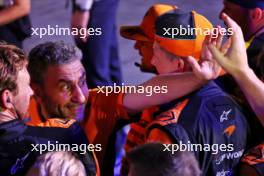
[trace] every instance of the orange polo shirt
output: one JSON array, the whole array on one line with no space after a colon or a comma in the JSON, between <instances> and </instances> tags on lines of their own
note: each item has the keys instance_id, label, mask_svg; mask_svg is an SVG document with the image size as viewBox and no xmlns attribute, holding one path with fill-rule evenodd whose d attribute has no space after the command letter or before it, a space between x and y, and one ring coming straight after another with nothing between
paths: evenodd
<instances>
[{"instance_id":1,"label":"orange polo shirt","mask_svg":"<svg viewBox=\"0 0 264 176\"><path fill-rule=\"evenodd\" d=\"M98 89L93 89L89 91L89 95L88 102L85 109L85 117L81 124L85 133L87 136L89 143L94 144L101 144L102 151L96 152L96 157L98 160L100 167L103 161L109 138L119 120L131 120L123 106L123 94L121 93L117 94L117 93L108 94L108 96L102 92L98 93ZM31 125L37 124L42 122L40 116L40 110L39 106L34 97L31 100L29 109L30 117L32 118Z\"/></svg>"}]
</instances>

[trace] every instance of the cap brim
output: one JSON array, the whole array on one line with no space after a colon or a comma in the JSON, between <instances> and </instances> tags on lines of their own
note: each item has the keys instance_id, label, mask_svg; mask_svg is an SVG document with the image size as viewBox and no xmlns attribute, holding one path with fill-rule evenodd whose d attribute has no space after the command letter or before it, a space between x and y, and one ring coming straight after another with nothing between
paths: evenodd
<instances>
[{"instance_id":1,"label":"cap brim","mask_svg":"<svg viewBox=\"0 0 264 176\"><path fill-rule=\"evenodd\" d=\"M148 38L144 33L140 27L141 26L121 26L120 28L120 32L121 36L127 39L133 40L146 41L150 41L152 40Z\"/></svg>"}]
</instances>

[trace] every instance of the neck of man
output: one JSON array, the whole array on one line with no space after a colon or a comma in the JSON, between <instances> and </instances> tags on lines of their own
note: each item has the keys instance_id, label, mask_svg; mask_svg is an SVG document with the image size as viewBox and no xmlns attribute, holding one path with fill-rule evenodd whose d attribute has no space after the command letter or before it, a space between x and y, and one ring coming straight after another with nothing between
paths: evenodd
<instances>
[{"instance_id":1,"label":"neck of man","mask_svg":"<svg viewBox=\"0 0 264 176\"><path fill-rule=\"evenodd\" d=\"M245 41L248 41L257 36L263 33L264 31L264 26L261 26L257 28L254 30L254 32L249 33L251 34L245 35Z\"/></svg>"},{"instance_id":2,"label":"neck of man","mask_svg":"<svg viewBox=\"0 0 264 176\"><path fill-rule=\"evenodd\" d=\"M45 106L44 105L40 103L39 106L40 104L39 108L40 106L39 111L40 111L39 114L41 117L40 117L43 122L44 120L44 123L47 119L51 118L51 117L47 111L46 110Z\"/></svg>"},{"instance_id":3,"label":"neck of man","mask_svg":"<svg viewBox=\"0 0 264 176\"><path fill-rule=\"evenodd\" d=\"M1 124L5 122L11 121L19 118L14 114L14 113L9 110L4 110L6 111L1 111L0 114L0 124Z\"/></svg>"}]
</instances>

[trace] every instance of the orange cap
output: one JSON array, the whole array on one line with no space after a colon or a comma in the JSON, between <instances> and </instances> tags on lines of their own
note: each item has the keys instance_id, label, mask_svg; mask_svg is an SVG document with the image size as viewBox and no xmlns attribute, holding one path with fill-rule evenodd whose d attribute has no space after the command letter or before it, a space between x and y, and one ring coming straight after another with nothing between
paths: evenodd
<instances>
[{"instance_id":1,"label":"orange cap","mask_svg":"<svg viewBox=\"0 0 264 176\"><path fill-rule=\"evenodd\" d=\"M156 4L152 6L151 6L146 13L140 25L138 26L121 26L120 31L121 36L122 36L125 38L133 40L148 41L153 41L154 39L155 31L154 33L155 23L156 19L164 13L177 8L176 6L163 4Z\"/></svg>"},{"instance_id":2,"label":"orange cap","mask_svg":"<svg viewBox=\"0 0 264 176\"><path fill-rule=\"evenodd\" d=\"M212 24L203 16L199 14L194 11L189 12L185 12L179 9L175 9L164 14L157 18L155 26L156 31L155 40L159 43L160 47L169 52L175 55L183 57L192 56L198 60L200 57L203 42L205 38L213 28ZM187 30L187 34L183 35L184 31L180 35L180 28L184 28ZM194 32L190 32L188 35L188 29L189 31L193 30Z\"/></svg>"}]
</instances>

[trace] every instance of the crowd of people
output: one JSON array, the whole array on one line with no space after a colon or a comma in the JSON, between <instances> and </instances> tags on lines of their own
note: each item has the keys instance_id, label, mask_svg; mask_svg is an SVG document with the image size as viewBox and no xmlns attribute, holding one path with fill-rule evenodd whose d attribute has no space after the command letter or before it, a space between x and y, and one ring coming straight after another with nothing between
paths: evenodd
<instances>
[{"instance_id":1,"label":"crowd of people","mask_svg":"<svg viewBox=\"0 0 264 176\"><path fill-rule=\"evenodd\" d=\"M181 5L155 4L148 9L139 26L121 26L120 33L122 37L135 41L135 47L141 57L140 71L156 74L153 78L141 84L140 87L159 86L166 86L167 94L157 93L147 97L146 92L114 92L106 94L94 86L110 86L114 83L120 84L122 79L120 73L115 34L115 14L118 1L111 0L101 1L75 0L73 6L72 27L91 27L104 26L103 31L107 29L106 35L93 38L76 38L76 46L62 42L47 42L37 45L26 56L21 48L21 44L7 40L0 43L0 175L57 176L68 175L114 176L115 161L117 156L116 149L116 136L125 125L131 124L124 148L126 153L122 160L120 175L125 176L229 176L233 175L246 176L264 176L264 64L263 60L264 50L264 0L224 0L224 7L219 16L231 32L226 40L221 26L214 27L206 17L194 11L181 10ZM20 0L15 0L9 5L1 4L0 17L4 14L15 13L16 8L21 7ZM183 35L174 31L183 27L202 31ZM5 30L11 30L5 26L13 20L28 17L21 13L15 17L10 17L9 21L3 22ZM105 19L99 17L103 14L108 14ZM98 56L98 63L93 63ZM95 52L95 48L101 52Z\"/></svg>"}]
</instances>

